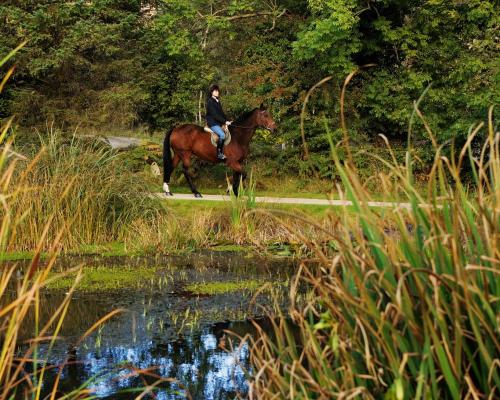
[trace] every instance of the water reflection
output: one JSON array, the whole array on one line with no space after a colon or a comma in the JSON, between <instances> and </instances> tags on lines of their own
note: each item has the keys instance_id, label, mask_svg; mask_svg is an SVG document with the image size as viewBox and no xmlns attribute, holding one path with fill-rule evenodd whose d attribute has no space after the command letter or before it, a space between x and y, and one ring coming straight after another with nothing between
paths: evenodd
<instances>
[{"instance_id":1,"label":"water reflection","mask_svg":"<svg viewBox=\"0 0 500 400\"><path fill-rule=\"evenodd\" d=\"M193 399L233 399L239 395L244 398L248 390L246 371L250 371L248 347L229 340L226 330L230 330L241 337L254 331L253 325L245 318L261 316L263 312L259 305L272 303L270 295L265 293L260 295L253 306L251 302L254 293L241 291L210 296L195 296L184 291L184 282L204 282L254 278L274 279L285 270L292 271L290 267L271 269L259 259L252 268L250 261L240 263L245 268L232 268L222 262L209 268L187 269L181 267L174 273L170 287L95 293L76 293L61 332L63 339L58 341L50 351L42 345L40 356L47 359L51 365L61 365L67 358L72 362L63 369L59 386L61 395L92 381L87 385L97 397L107 399L128 399L136 397L131 391L157 382L156 377L135 374L130 367L146 370L152 375L164 378L173 378L177 381L162 382L154 393L158 399L177 399L186 397L186 388ZM117 307L126 308L126 312L111 319L107 324L80 343L78 339L96 320ZM64 296L63 292L48 291L42 299L43 311L47 319ZM51 386L59 370L52 369L47 380L47 389Z\"/></svg>"},{"instance_id":2,"label":"water reflection","mask_svg":"<svg viewBox=\"0 0 500 400\"><path fill-rule=\"evenodd\" d=\"M101 376L98 380L90 384L89 388L100 398L126 398L131 394L119 393L125 389L144 387L143 378L132 374L130 369L117 367L112 370L111 365L128 364L140 369L145 369L155 366L153 372L162 377L176 378L182 385L176 383L162 384L160 390L156 392L157 398L176 399L186 396L182 386L187 387L192 397L198 399L215 399L234 398L237 393L244 395L248 390L244 370L249 368L248 361L248 347L244 345L231 351L220 348L219 343L225 335L219 323L218 326L204 327L200 333L181 338L171 342L156 339L140 341L132 345L109 346L100 350L90 349L93 343L87 343L87 349L83 348L78 350L78 359L82 362L65 368L63 375L63 383L67 389L76 388L92 376ZM224 328L246 331L252 330L247 322L225 324ZM155 380L150 378L149 384Z\"/></svg>"}]
</instances>

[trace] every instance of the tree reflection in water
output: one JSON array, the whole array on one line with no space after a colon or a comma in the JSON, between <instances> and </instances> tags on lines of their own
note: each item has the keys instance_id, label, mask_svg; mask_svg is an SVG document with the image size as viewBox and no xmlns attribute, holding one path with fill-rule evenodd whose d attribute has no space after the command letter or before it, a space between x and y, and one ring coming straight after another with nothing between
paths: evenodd
<instances>
[{"instance_id":1,"label":"tree reflection in water","mask_svg":"<svg viewBox=\"0 0 500 400\"><path fill-rule=\"evenodd\" d=\"M294 268L282 262L276 266L258 259L250 260L241 256L225 259L211 255L209 260L198 255L196 259L200 266L195 263L158 270L159 277L169 273L168 285L159 287L147 286L140 289L109 292L76 293L70 306L60 334L62 339L57 341L49 354L47 346L40 346L39 359L48 359L51 365L58 366L68 359L73 361L62 370L60 393L66 393L93 379L88 386L98 398L113 399L130 399L136 396L129 391L155 382L155 378L134 375L129 368L146 369L164 378L174 378L179 382L162 383L154 393L158 399L185 399L185 387L194 399L233 399L239 394L244 397L248 390L245 372L250 370L248 347L233 342L233 351L224 330L230 330L241 337L255 329L246 317L263 315L262 304L276 304L274 300L279 299L282 307L286 302L287 285L278 285L272 295L264 291L254 299L254 292L242 290L214 295L194 295L184 290L188 283L239 281L250 279L269 282L284 282ZM63 291L49 291L40 300L42 305L40 318L42 322L50 317L65 295ZM99 330L78 344L78 339L96 321L115 308L124 308L126 312L112 318ZM59 369L53 367L47 375L45 396L49 393ZM19 332L25 340L32 334L34 321L28 321L25 332Z\"/></svg>"},{"instance_id":2,"label":"tree reflection in water","mask_svg":"<svg viewBox=\"0 0 500 400\"><path fill-rule=\"evenodd\" d=\"M245 343L240 349L233 340L234 349L221 344L227 342L225 328L242 335L253 332L252 324L248 321L220 323L202 327L195 332L184 334L174 338L167 332L162 336L156 331L136 328L135 341L130 334L125 337L118 335L124 330L123 319L128 319L131 325L133 320L128 316L121 316L122 321L112 321L99 333L93 335L75 350L68 339L57 342L49 357L51 365L60 365L68 356L68 347L72 353L70 358L76 360L64 368L61 378L60 388L63 393L82 385L89 379L94 378L93 382L88 386L96 397L110 399L132 398L131 393L120 393L127 389L145 387L145 378L133 374L128 366L132 366L136 369L146 369L154 367L153 372L165 378L176 378L181 385L174 383L162 383L159 390L155 392L158 399L172 399L185 398L182 387L187 387L192 397L196 399L217 399L234 398L237 393L244 395L248 388L244 370L249 370L248 355L248 348ZM48 389L56 376L57 370L53 369L46 380ZM146 381L151 384L156 380L148 377ZM41 357L47 349L41 348Z\"/></svg>"},{"instance_id":3,"label":"tree reflection in water","mask_svg":"<svg viewBox=\"0 0 500 400\"><path fill-rule=\"evenodd\" d=\"M187 388L194 399L219 399L234 398L238 393L244 397L248 389L244 370L250 371L248 359L249 355L247 345L238 346L233 340L233 349L229 346L226 329L243 336L254 331L250 321L230 322L203 325L194 330L178 334L170 326L161 331L156 327L148 326L149 315L131 315L132 311L112 320L100 331L87 338L77 349L71 345L71 336L66 336L64 340L57 342L49 357L51 364L60 365L68 356L77 361L65 367L62 373L60 387L63 393L82 385L91 378L96 379L88 386L96 397L110 399L134 398L134 394L123 392L128 389L144 387L145 383L153 383L156 379L143 377L132 374L129 365L137 369L155 368L153 372L165 378L175 378L181 385L175 383L162 383L155 393L158 399L177 399L186 397L183 387ZM46 380L48 388L55 378L57 371L55 368ZM65 328L75 333L77 327L73 326ZM80 306L84 306L85 301L80 301ZM45 350L41 348L41 357ZM134 309L134 303L129 306Z\"/></svg>"},{"instance_id":4,"label":"tree reflection in water","mask_svg":"<svg viewBox=\"0 0 500 400\"><path fill-rule=\"evenodd\" d=\"M228 352L217 347L218 343L223 333L213 327L206 327L201 333L179 339L170 343L163 343L157 339L153 339L131 346L124 346L108 347L100 351L87 351L82 358L83 363L67 370L63 377L66 382L74 387L82 383L90 377L100 374L110 366L125 362L141 369L157 366L156 372L163 377L174 377L184 385L188 387L191 394L194 398L205 399L213 399L234 398L237 391L243 394L247 392L247 384L241 365L248 369L248 350L245 344L240 350ZM122 369L89 386L97 396L107 398L119 398L124 396L117 394L120 390L143 386L142 378L136 377L130 377L129 369ZM157 393L159 399L172 399L182 397L179 393L174 392L180 389L179 385L171 384L168 390L162 390ZM231 328L231 324L227 324L227 328Z\"/></svg>"}]
</instances>

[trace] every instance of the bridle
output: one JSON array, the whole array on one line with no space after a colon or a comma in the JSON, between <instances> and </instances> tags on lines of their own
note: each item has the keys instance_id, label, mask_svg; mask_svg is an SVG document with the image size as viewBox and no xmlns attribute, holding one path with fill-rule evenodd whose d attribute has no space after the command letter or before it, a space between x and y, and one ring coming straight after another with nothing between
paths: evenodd
<instances>
[{"instance_id":1,"label":"bridle","mask_svg":"<svg viewBox=\"0 0 500 400\"><path fill-rule=\"evenodd\" d=\"M253 126L249 126L239 125L232 123L228 126L228 130L230 126L232 126L245 129L254 129L258 127L259 127L259 125ZM260 127L272 132L274 130L268 126L260 126Z\"/></svg>"}]
</instances>

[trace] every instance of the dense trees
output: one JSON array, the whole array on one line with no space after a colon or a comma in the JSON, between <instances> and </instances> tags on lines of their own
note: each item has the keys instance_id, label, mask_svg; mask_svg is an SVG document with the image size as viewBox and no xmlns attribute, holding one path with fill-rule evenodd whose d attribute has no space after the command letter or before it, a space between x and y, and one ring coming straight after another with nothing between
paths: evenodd
<instances>
[{"instance_id":1,"label":"dense trees","mask_svg":"<svg viewBox=\"0 0 500 400\"><path fill-rule=\"evenodd\" d=\"M30 125L54 118L56 123L74 125L91 121L96 124L105 123L125 125L136 119L137 99L144 96L137 86L135 78L141 71L141 40L143 35L139 1L49 1L7 0L0 7L2 38L0 49L2 53L25 39L29 40L24 50L16 59L18 66L13 85L10 85L11 111L18 115L19 121L24 125Z\"/></svg>"},{"instance_id":2,"label":"dense trees","mask_svg":"<svg viewBox=\"0 0 500 400\"><path fill-rule=\"evenodd\" d=\"M499 8L495 0L261 0L76 0L71 2L60 0L4 0L0 6L0 54L5 54L25 39L30 39L24 50L16 57L17 71L5 98L0 100L0 115L16 114L20 124L28 126L54 119L57 125L128 128L145 123L156 129L164 129L175 122L199 120L204 88L216 80L224 87L226 108L235 114L266 100L284 129L270 141L298 141L298 116L305 93L315 82L328 75L333 77L311 100L307 125L312 148L317 153L326 148L325 123L334 133L338 126L338 97L344 77L355 68L370 63L376 65L358 75L350 85L346 108L352 133L359 141L367 140L381 133L396 139L405 137L413 102L431 85L421 106L427 118L442 140L465 137L470 124L485 117L487 106L499 103Z\"/></svg>"}]
</instances>

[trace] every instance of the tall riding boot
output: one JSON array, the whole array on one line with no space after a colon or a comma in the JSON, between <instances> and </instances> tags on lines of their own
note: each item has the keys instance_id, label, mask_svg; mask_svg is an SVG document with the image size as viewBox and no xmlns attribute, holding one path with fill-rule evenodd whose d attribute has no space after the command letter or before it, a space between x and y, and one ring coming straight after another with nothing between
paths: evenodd
<instances>
[{"instance_id":1,"label":"tall riding boot","mask_svg":"<svg viewBox=\"0 0 500 400\"><path fill-rule=\"evenodd\" d=\"M217 142L217 157L219 160L223 160L227 158L226 157L223 152L224 141L225 140L219 137L218 141Z\"/></svg>"}]
</instances>

